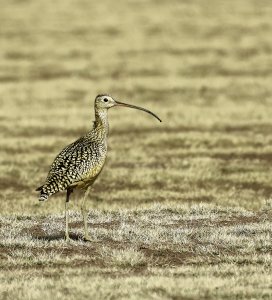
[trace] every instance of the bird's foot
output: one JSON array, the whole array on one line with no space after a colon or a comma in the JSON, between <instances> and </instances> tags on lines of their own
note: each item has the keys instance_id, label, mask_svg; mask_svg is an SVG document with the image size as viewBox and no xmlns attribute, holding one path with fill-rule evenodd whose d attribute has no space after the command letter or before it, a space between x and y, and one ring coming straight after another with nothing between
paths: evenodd
<instances>
[{"instance_id":1,"label":"bird's foot","mask_svg":"<svg viewBox=\"0 0 272 300\"><path fill-rule=\"evenodd\" d=\"M69 235L65 235L65 241L68 243L72 242L71 241L71 237L70 239Z\"/></svg>"},{"instance_id":2,"label":"bird's foot","mask_svg":"<svg viewBox=\"0 0 272 300\"><path fill-rule=\"evenodd\" d=\"M90 237L89 235L85 235L84 237L84 241L87 241L92 242L93 241Z\"/></svg>"}]
</instances>

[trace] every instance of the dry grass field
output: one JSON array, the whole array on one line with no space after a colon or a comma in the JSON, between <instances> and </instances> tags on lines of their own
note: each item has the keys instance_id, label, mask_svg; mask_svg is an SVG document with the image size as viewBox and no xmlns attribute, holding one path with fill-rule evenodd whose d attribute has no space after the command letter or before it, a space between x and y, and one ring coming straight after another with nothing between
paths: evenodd
<instances>
[{"instance_id":1,"label":"dry grass field","mask_svg":"<svg viewBox=\"0 0 272 300\"><path fill-rule=\"evenodd\" d=\"M272 2L267 0L207 1L198 0L86 1L59 0L53 1L0 1L0 274L0 299L249 299L272 299L272 166ZM35 188L43 183L52 160L63 147L83 134L93 125L93 102L97 93L109 93L118 100L145 107L152 110L162 118L163 124L141 112L124 108L114 108L109 111L110 131L108 161L88 200L90 234L94 242L82 241L83 227L78 205L80 195L72 195L70 211L72 243L68 244L64 241L64 194L58 194L45 203L38 203Z\"/></svg>"}]
</instances>

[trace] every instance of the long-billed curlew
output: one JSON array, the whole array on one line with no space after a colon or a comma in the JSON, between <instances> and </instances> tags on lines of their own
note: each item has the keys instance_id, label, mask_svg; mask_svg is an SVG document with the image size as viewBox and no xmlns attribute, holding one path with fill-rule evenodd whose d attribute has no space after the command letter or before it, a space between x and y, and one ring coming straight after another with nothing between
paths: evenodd
<instances>
[{"instance_id":1,"label":"long-billed curlew","mask_svg":"<svg viewBox=\"0 0 272 300\"><path fill-rule=\"evenodd\" d=\"M90 240L87 228L87 214L85 204L89 188L94 182L102 170L105 162L107 151L107 139L109 131L108 114L108 109L115 106L122 106L142 110L152 115L161 122L160 118L150 111L140 107L120 102L115 100L109 95L103 94L96 97L94 105L95 113L95 119L93 127L89 132L64 148L57 156L53 162L50 169L46 180L43 185L36 189L36 191L40 191L39 201L46 201L48 197L60 191L67 190L65 205L65 217L66 225L65 236L67 241L69 240L68 223L68 208L69 198L74 189L82 189L85 191L81 207L83 217L85 234L84 235L85 240Z\"/></svg>"}]
</instances>

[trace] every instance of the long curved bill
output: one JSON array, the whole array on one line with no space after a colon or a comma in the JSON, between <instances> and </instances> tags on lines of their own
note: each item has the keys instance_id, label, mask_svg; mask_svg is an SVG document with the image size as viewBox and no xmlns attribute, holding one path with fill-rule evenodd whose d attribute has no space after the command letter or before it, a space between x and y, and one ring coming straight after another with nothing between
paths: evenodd
<instances>
[{"instance_id":1,"label":"long curved bill","mask_svg":"<svg viewBox=\"0 0 272 300\"><path fill-rule=\"evenodd\" d=\"M150 114L160 121L161 123L162 121L157 115L150 111L141 107L136 106L128 104L118 101L115 100L115 101L117 105L118 106L122 106L136 109L144 111Z\"/></svg>"}]
</instances>

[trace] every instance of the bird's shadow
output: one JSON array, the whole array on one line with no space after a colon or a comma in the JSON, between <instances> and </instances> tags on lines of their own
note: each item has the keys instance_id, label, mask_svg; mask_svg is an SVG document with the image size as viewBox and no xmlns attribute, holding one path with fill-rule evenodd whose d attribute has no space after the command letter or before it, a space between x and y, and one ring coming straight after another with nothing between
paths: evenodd
<instances>
[{"instance_id":1,"label":"bird's shadow","mask_svg":"<svg viewBox=\"0 0 272 300\"><path fill-rule=\"evenodd\" d=\"M50 235L46 235L36 234L32 235L33 238L38 240L47 241L52 241L65 240L65 234L64 232L62 233ZM69 236L71 240L76 241L83 240L83 239L82 235L78 234L70 233Z\"/></svg>"}]
</instances>

